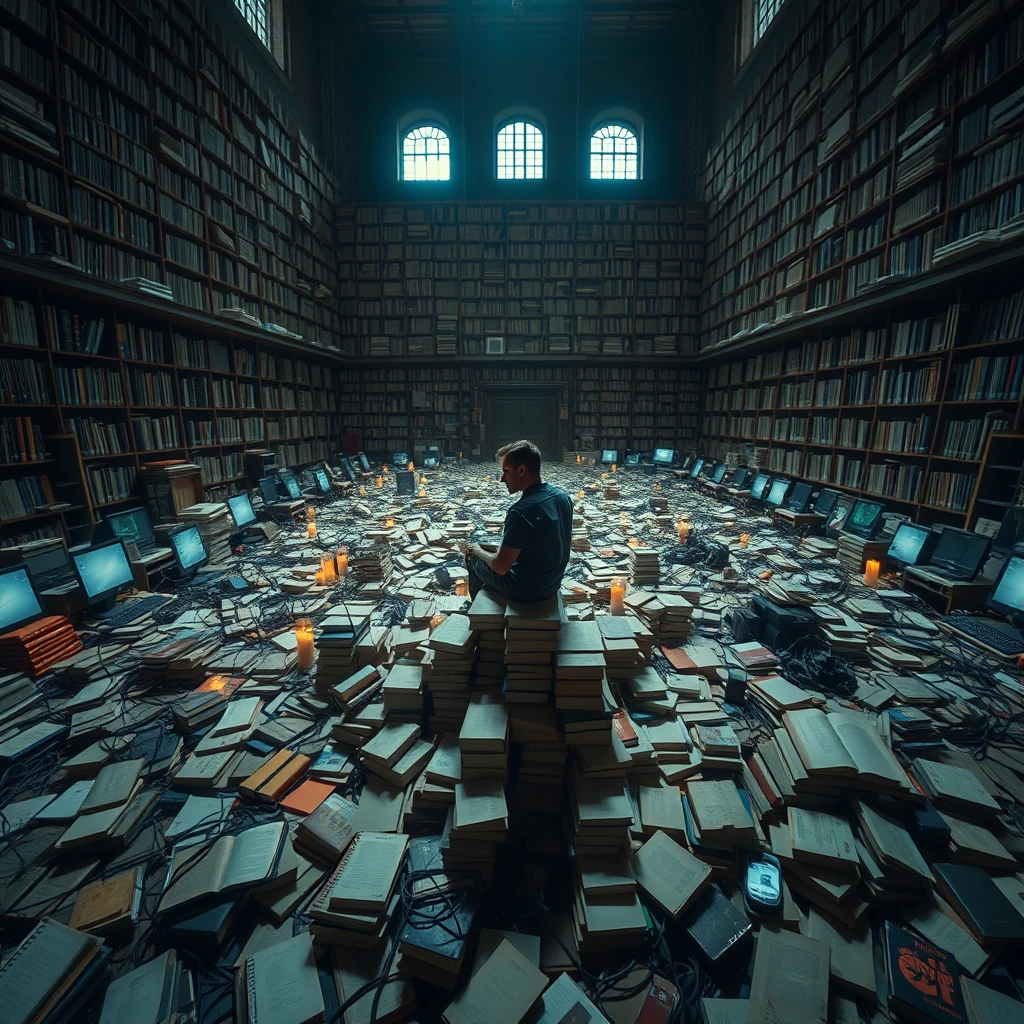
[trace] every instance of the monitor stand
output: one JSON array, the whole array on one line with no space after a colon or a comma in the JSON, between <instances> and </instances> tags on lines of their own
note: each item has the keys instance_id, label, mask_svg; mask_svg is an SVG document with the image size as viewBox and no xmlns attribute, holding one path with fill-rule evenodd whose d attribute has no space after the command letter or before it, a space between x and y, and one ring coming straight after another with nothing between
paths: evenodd
<instances>
[{"instance_id":1,"label":"monitor stand","mask_svg":"<svg viewBox=\"0 0 1024 1024\"><path fill-rule=\"evenodd\" d=\"M101 618L106 617L116 609L118 594L103 599L95 604L89 605L88 610L88 614L94 617Z\"/></svg>"}]
</instances>

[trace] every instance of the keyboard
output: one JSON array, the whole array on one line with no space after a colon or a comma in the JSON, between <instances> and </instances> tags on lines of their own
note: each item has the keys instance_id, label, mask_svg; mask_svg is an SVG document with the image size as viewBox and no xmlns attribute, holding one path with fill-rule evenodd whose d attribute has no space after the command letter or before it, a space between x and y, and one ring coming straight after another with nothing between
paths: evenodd
<instances>
[{"instance_id":1,"label":"keyboard","mask_svg":"<svg viewBox=\"0 0 1024 1024\"><path fill-rule=\"evenodd\" d=\"M61 588L73 584L77 585L77 580L71 566L61 568L38 574L34 577L33 581L40 592Z\"/></svg>"},{"instance_id":2,"label":"keyboard","mask_svg":"<svg viewBox=\"0 0 1024 1024\"><path fill-rule=\"evenodd\" d=\"M997 629L990 625L982 618L965 615L944 616L943 621L957 631L977 640L986 646L995 650L1004 655L1013 656L1024 653L1024 637L1018 630L1008 631Z\"/></svg>"},{"instance_id":3,"label":"keyboard","mask_svg":"<svg viewBox=\"0 0 1024 1024\"><path fill-rule=\"evenodd\" d=\"M152 595L146 597L118 603L114 608L107 612L101 612L96 616L103 624L112 628L118 628L126 625L168 603L175 599L162 595Z\"/></svg>"}]
</instances>

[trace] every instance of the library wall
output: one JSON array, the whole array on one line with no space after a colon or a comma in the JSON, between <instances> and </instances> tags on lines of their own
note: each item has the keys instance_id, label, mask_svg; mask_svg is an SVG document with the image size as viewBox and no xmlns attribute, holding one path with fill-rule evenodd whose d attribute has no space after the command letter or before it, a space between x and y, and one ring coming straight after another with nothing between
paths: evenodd
<instances>
[{"instance_id":1,"label":"library wall","mask_svg":"<svg viewBox=\"0 0 1024 1024\"><path fill-rule=\"evenodd\" d=\"M703 430L709 454L882 498L919 520L975 525L980 518L999 521L1006 503L983 506L979 497L993 432L1020 431L1024 325L1019 277L1024 221L1024 90L1020 87L1024 42L1024 11L1014 3L875 0L808 3L787 46L779 46L753 79L747 76L709 156L704 182L709 240L703 300L703 360L710 365Z\"/></svg>"},{"instance_id":2,"label":"library wall","mask_svg":"<svg viewBox=\"0 0 1024 1024\"><path fill-rule=\"evenodd\" d=\"M502 37L467 47L465 70L465 129L463 133L463 74L458 57L375 61L372 75L358 60L351 67L352 133L360 154L353 167L353 200L433 198L508 199L512 189L516 198L553 199L602 196L620 200L693 198L696 172L691 155L704 151L705 139L694 140L690 114L693 98L683 84L694 71L693 59L682 60L676 55L643 59L622 55L612 58L583 57L581 64L579 123L578 129L575 41ZM597 113L616 106L633 110L644 119L644 161L642 181L591 182L589 178L589 125ZM448 119L453 147L452 181L446 183L407 183L397 180L397 126L400 118L415 110L433 110ZM512 107L536 109L546 121L546 176L540 181L498 182L495 177L494 117Z\"/></svg>"},{"instance_id":3,"label":"library wall","mask_svg":"<svg viewBox=\"0 0 1024 1024\"><path fill-rule=\"evenodd\" d=\"M214 11L192 0L155 0L145 5L99 0L1 0L0 5L0 111L5 127L0 169L0 399L3 482L0 534L3 543L57 529L67 534L110 509L139 499L139 471L147 461L188 458L200 465L208 498L238 487L244 446L256 443L274 447L282 464L297 465L333 454L340 432L334 381L339 346L333 228L335 187L302 121L295 118L297 99L255 56L232 12L221 3Z\"/></svg>"}]
</instances>

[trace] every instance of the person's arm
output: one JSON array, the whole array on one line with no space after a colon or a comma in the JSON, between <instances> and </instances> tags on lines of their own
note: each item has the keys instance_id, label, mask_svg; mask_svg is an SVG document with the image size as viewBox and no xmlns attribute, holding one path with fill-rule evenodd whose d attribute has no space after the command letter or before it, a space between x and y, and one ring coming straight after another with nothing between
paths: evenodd
<instances>
[{"instance_id":1,"label":"person's arm","mask_svg":"<svg viewBox=\"0 0 1024 1024\"><path fill-rule=\"evenodd\" d=\"M520 553L521 549L509 547L503 543L496 552L492 553L479 544L474 544L470 551L471 557L476 558L491 569L498 575L502 576L506 575Z\"/></svg>"}]
</instances>

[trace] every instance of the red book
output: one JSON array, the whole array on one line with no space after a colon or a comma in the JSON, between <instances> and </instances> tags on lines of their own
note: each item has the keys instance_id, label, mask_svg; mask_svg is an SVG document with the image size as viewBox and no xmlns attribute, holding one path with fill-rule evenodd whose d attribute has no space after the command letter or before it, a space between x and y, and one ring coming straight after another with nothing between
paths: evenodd
<instances>
[{"instance_id":1,"label":"red book","mask_svg":"<svg viewBox=\"0 0 1024 1024\"><path fill-rule=\"evenodd\" d=\"M617 710L613 716L613 728L621 741L626 747L638 745L638 739L637 734L632 724L624 710Z\"/></svg>"}]
</instances>

